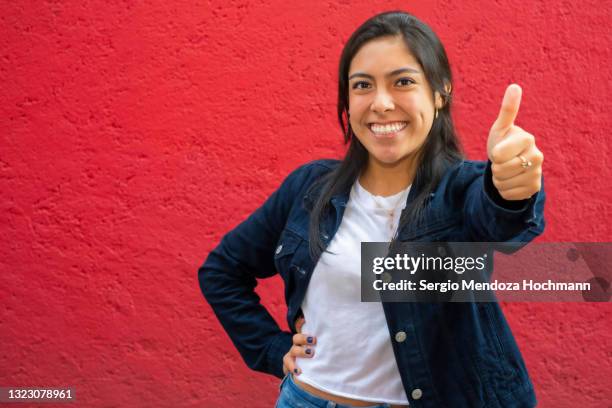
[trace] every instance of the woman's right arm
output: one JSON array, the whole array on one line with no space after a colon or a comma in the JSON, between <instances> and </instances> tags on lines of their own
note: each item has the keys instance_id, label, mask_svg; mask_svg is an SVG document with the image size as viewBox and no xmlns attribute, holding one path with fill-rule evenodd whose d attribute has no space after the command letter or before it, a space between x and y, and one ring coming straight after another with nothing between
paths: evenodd
<instances>
[{"instance_id":1,"label":"woman's right arm","mask_svg":"<svg viewBox=\"0 0 612 408\"><path fill-rule=\"evenodd\" d=\"M202 292L222 325L248 366L252 369L274 375L283 378L283 357L292 346L292 333L282 331L266 309L261 305L259 296L255 293L256 279L268 277L277 273L274 263L274 251L298 191L307 177L304 165L292 172L266 202L244 221L224 236L218 246L210 253L198 272L199 282Z\"/></svg>"}]
</instances>

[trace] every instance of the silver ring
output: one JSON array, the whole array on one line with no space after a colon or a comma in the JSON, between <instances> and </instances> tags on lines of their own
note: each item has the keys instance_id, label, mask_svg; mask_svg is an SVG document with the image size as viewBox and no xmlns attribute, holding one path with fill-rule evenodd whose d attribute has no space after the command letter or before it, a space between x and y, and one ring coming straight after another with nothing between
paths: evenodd
<instances>
[{"instance_id":1,"label":"silver ring","mask_svg":"<svg viewBox=\"0 0 612 408\"><path fill-rule=\"evenodd\" d=\"M526 169L527 168L531 167L533 163L525 158L524 156L520 155L518 155L518 157L521 161L521 167Z\"/></svg>"}]
</instances>

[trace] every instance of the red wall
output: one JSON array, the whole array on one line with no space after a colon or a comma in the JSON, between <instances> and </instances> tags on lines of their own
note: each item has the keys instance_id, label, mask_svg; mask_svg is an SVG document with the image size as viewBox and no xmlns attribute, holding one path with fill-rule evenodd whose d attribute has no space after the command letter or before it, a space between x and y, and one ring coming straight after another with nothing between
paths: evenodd
<instances>
[{"instance_id":1,"label":"red wall","mask_svg":"<svg viewBox=\"0 0 612 408\"><path fill-rule=\"evenodd\" d=\"M517 124L533 134L546 157L547 229L540 241L607 241L611 236L610 110L610 2L583 1L517 5L512 1L444 2L342 1L295 2L290 8L285 1L126 2L23 1L2 2L0 27L0 194L0 386L74 386L82 407L138 406L173 407L272 406L277 394L277 379L248 371L199 292L196 270L223 234L253 211L294 167L311 159L341 156L343 149L335 118L336 72L341 47L354 28L374 13L398 7L411 11L435 28L447 48L455 76L455 120L470 159L485 159L487 131L497 114L504 88L513 81L523 86L523 99ZM600 407L612 400L611 333L610 304L514 304L504 306L532 375L542 407ZM263 280L258 291L283 326L284 309L280 279Z\"/></svg>"}]
</instances>

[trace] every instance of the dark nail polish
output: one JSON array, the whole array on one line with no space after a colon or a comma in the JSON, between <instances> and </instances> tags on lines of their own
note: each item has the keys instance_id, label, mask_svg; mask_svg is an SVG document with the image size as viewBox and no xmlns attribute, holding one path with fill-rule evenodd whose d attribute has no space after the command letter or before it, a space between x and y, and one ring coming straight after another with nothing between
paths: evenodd
<instances>
[{"instance_id":1,"label":"dark nail polish","mask_svg":"<svg viewBox=\"0 0 612 408\"><path fill-rule=\"evenodd\" d=\"M296 374L298 373L298 369L296 368L292 371Z\"/></svg>"},{"instance_id":2,"label":"dark nail polish","mask_svg":"<svg viewBox=\"0 0 612 408\"><path fill-rule=\"evenodd\" d=\"M312 350L307 348L305 351L306 354L310 355L312 352Z\"/></svg>"},{"instance_id":3,"label":"dark nail polish","mask_svg":"<svg viewBox=\"0 0 612 408\"><path fill-rule=\"evenodd\" d=\"M312 344L313 342L313 337L309 336L308 338L307 336L307 343L308 343Z\"/></svg>"}]
</instances>

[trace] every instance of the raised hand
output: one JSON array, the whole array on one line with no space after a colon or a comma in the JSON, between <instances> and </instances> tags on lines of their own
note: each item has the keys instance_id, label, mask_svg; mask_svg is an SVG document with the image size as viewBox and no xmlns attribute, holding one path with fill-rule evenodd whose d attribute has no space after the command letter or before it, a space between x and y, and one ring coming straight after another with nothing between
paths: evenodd
<instances>
[{"instance_id":1,"label":"raised hand","mask_svg":"<svg viewBox=\"0 0 612 408\"><path fill-rule=\"evenodd\" d=\"M492 163L493 184L505 200L520 200L529 198L541 189L542 164L544 157L542 153L536 146L534 136L514 124L519 110L522 92L521 88L516 84L511 84L506 90L498 117L491 128L488 138L487 147L488 156Z\"/></svg>"}]
</instances>

